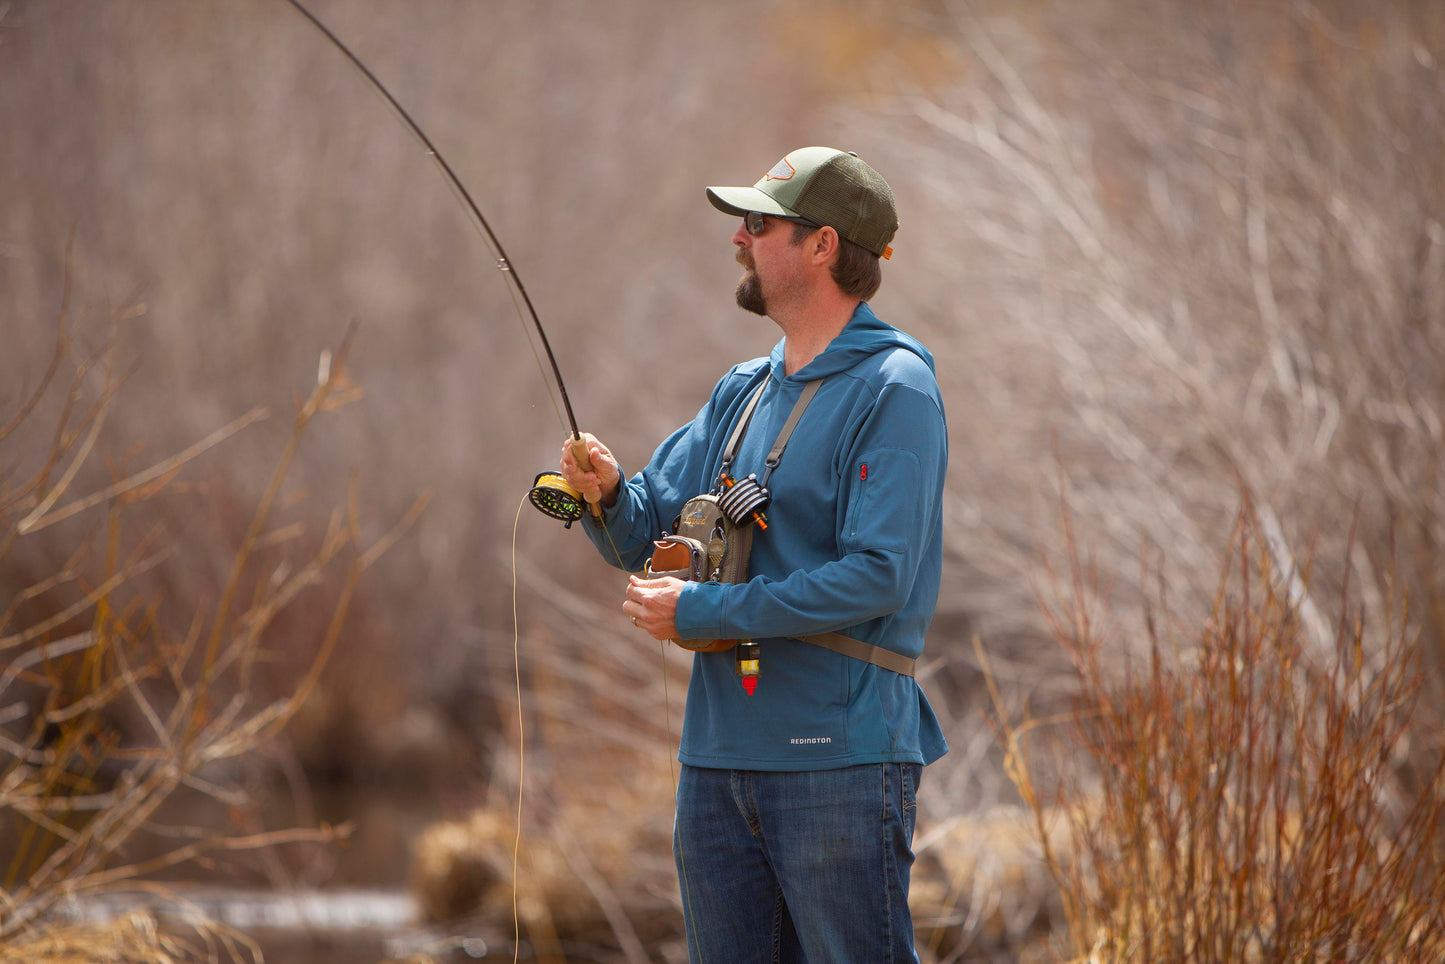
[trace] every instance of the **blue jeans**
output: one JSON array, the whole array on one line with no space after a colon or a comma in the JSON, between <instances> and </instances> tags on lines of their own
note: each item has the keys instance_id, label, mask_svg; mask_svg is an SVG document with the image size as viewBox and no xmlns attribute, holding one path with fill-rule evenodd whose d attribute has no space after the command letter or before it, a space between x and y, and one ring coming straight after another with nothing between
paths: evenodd
<instances>
[{"instance_id":1,"label":"blue jeans","mask_svg":"<svg viewBox=\"0 0 1445 964\"><path fill-rule=\"evenodd\" d=\"M915 816L915 794L922 768L915 764L872 764L832 770L792 772L737 771L683 766L679 783L674 843L691 964L898 964L917 961L908 897Z\"/></svg>"}]
</instances>

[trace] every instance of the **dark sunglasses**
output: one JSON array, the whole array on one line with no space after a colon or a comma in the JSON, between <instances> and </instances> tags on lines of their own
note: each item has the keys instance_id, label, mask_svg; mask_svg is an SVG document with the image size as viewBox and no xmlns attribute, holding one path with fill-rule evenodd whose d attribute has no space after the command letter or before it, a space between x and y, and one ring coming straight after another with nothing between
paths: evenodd
<instances>
[{"instance_id":1,"label":"dark sunglasses","mask_svg":"<svg viewBox=\"0 0 1445 964\"><path fill-rule=\"evenodd\" d=\"M751 236L760 236L766 229L766 217L795 224L799 224L814 228L821 227L813 222L803 218L791 217L776 215L765 215L760 212L748 211L743 218L746 231Z\"/></svg>"}]
</instances>

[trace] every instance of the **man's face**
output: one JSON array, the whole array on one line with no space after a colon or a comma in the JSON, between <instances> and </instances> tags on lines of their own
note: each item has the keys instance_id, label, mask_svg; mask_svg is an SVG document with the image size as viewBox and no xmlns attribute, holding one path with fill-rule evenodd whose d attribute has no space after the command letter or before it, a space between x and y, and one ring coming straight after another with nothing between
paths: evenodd
<instances>
[{"instance_id":1,"label":"man's face","mask_svg":"<svg viewBox=\"0 0 1445 964\"><path fill-rule=\"evenodd\" d=\"M734 259L746 269L735 291L737 303L741 308L759 315L769 315L769 301L785 297L794 288L793 261L799 253L791 224L767 216L762 232L755 235L750 233L744 223L740 224L732 239L738 249Z\"/></svg>"}]
</instances>

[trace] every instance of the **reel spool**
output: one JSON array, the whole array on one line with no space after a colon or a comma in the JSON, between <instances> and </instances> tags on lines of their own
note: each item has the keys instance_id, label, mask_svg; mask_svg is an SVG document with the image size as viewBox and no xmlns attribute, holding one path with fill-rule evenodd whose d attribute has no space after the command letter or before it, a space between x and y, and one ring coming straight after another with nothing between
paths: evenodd
<instances>
[{"instance_id":1,"label":"reel spool","mask_svg":"<svg viewBox=\"0 0 1445 964\"><path fill-rule=\"evenodd\" d=\"M583 495L566 482L558 472L542 472L537 475L533 486L528 495L529 501L543 514L564 522L566 529L582 518L586 510Z\"/></svg>"}]
</instances>

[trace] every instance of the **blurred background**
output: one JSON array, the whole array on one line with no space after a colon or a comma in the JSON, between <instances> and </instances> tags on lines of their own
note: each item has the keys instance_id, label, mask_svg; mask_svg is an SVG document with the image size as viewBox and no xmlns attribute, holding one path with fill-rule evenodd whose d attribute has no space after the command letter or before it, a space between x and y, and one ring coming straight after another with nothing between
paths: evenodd
<instances>
[{"instance_id":1,"label":"blurred background","mask_svg":"<svg viewBox=\"0 0 1445 964\"><path fill-rule=\"evenodd\" d=\"M732 223L705 203L704 185L752 183L792 148L819 143L856 151L891 182L902 221L874 310L934 350L951 423L945 577L922 678L954 749L926 775L920 814L920 870L952 834L997 854L978 821L1016 801L989 727L976 638L1009 705L1045 712L1068 696L1067 658L1050 639L1037 601L1068 568L1065 515L1124 653L1137 644L1148 600L1185 622L1209 611L1236 515L1249 502L1276 565L1310 567L1295 603L1315 641L1328 648L1346 587L1369 614L1403 586L1435 679L1441 657L1445 342L1445 7L1433 0L1228 2L1177 0L839 0L567 3L560 0L313 0L311 7L381 79L436 143L498 232L547 329L579 420L635 471L669 430L689 418L730 363L769 351L776 327L733 306ZM309 546L353 485L363 542L386 533L423 492L432 498L416 525L365 574L325 675L284 735L223 774L245 792L221 818L260 828L355 820L350 843L236 860L228 879L264 887L417 886L417 842L430 825L469 826L491 849L478 891L509 878L518 782L531 880L571 881L577 898L538 897L618 928L616 905L628 906L636 942L666 960L676 937L637 921L672 914L670 764L689 657L636 636L619 610L624 581L573 532L519 504L568 434L494 258L425 152L338 51L282 0L0 2L0 398L6 419L44 374L63 316L76 359L104 357L125 377L77 487L86 492L180 450L259 405L273 414L190 464L166 494L129 509L122 542L164 530L174 554L135 590L164 600L176 633L210 610L322 356L357 325L345 371L364 396L311 428L282 494L284 521ZM1000 943L1049 925L1045 897L975 893L972 871L933 896L939 926L994 927ZM0 602L40 582L103 520L82 517L13 542L0 557ZM273 625L262 685L283 693L313 659L331 611L325 603L292 606ZM61 391L7 441L1 470L18 479L51 442ZM34 619L66 602L30 600ZM510 912L509 886L487 906Z\"/></svg>"}]
</instances>

